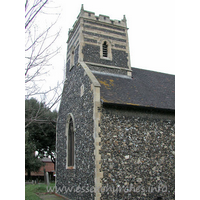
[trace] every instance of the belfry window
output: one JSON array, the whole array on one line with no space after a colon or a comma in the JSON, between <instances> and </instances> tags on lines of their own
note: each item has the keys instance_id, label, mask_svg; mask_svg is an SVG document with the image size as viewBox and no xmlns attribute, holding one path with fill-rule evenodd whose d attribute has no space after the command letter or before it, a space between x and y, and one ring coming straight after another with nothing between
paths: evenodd
<instances>
[{"instance_id":1,"label":"belfry window","mask_svg":"<svg viewBox=\"0 0 200 200\"><path fill-rule=\"evenodd\" d=\"M108 46L106 40L103 44L103 57L108 57Z\"/></svg>"},{"instance_id":2,"label":"belfry window","mask_svg":"<svg viewBox=\"0 0 200 200\"><path fill-rule=\"evenodd\" d=\"M100 58L103 59L108 60L112 60L112 48L111 50L112 45L110 41L108 40L101 40L99 41L100 47Z\"/></svg>"},{"instance_id":3,"label":"belfry window","mask_svg":"<svg viewBox=\"0 0 200 200\"><path fill-rule=\"evenodd\" d=\"M74 130L72 117L70 117L68 131L68 139L67 137L68 143L68 166L71 167L69 166L74 166Z\"/></svg>"},{"instance_id":4,"label":"belfry window","mask_svg":"<svg viewBox=\"0 0 200 200\"><path fill-rule=\"evenodd\" d=\"M74 59L75 53L75 49L73 46L70 53L70 71L74 65Z\"/></svg>"}]
</instances>

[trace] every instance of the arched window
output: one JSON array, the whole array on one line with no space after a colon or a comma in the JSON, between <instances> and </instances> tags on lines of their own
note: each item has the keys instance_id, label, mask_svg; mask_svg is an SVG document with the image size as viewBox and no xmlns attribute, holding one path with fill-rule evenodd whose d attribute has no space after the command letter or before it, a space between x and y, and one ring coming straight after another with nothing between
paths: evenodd
<instances>
[{"instance_id":1,"label":"arched window","mask_svg":"<svg viewBox=\"0 0 200 200\"><path fill-rule=\"evenodd\" d=\"M67 118L66 132L67 142L66 141L67 146L66 153L67 153L66 162L66 168L69 169L74 169L75 164L74 159L75 152L74 145L75 147L74 142L75 141L74 136L75 128L73 116L72 114L69 114Z\"/></svg>"},{"instance_id":2,"label":"arched window","mask_svg":"<svg viewBox=\"0 0 200 200\"><path fill-rule=\"evenodd\" d=\"M106 41L104 41L103 46L102 50L103 48L103 57L108 57L108 46Z\"/></svg>"},{"instance_id":3,"label":"arched window","mask_svg":"<svg viewBox=\"0 0 200 200\"><path fill-rule=\"evenodd\" d=\"M112 60L112 55L111 42L108 40L100 40L100 57L101 59Z\"/></svg>"},{"instance_id":4,"label":"arched window","mask_svg":"<svg viewBox=\"0 0 200 200\"><path fill-rule=\"evenodd\" d=\"M74 136L73 121L71 117L69 123L68 139L68 166L74 166Z\"/></svg>"}]
</instances>

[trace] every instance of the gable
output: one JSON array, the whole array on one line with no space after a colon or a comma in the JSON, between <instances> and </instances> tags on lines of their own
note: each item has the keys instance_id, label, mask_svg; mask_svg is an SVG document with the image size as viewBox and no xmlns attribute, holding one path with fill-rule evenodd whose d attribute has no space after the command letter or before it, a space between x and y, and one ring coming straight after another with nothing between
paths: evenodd
<instances>
[{"instance_id":1,"label":"gable","mask_svg":"<svg viewBox=\"0 0 200 200\"><path fill-rule=\"evenodd\" d=\"M175 110L175 76L167 74L145 70L142 69L132 68L132 77L125 76L121 75L116 75L107 73L93 72L95 76L101 85L100 96L101 94L101 100L105 103L120 104L147 107L166 109L170 109Z\"/></svg>"}]
</instances>

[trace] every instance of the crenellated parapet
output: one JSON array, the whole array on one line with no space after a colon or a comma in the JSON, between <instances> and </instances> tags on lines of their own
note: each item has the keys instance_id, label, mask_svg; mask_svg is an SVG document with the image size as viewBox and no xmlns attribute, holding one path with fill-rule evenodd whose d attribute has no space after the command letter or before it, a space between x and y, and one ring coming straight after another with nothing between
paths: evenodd
<instances>
[{"instance_id":1,"label":"crenellated parapet","mask_svg":"<svg viewBox=\"0 0 200 200\"><path fill-rule=\"evenodd\" d=\"M111 17L104 15L100 14L99 16L96 16L94 12L87 11L83 10L80 14L79 17L81 17L94 20L105 23L112 24L118 26L125 27L126 29L126 19L124 15L124 18L121 20L113 20L109 18Z\"/></svg>"},{"instance_id":2,"label":"crenellated parapet","mask_svg":"<svg viewBox=\"0 0 200 200\"><path fill-rule=\"evenodd\" d=\"M126 18L124 14L123 19L119 20L113 19L115 20L110 19L110 17L105 15L100 14L99 16L96 16L94 12L84 10L83 5L83 3L79 14L77 18L77 19L73 25L72 29L69 30L68 35L70 38L70 34L73 33L73 30L76 26L80 18L83 18L91 20L95 20L97 22L101 22L114 25L115 26L124 27L122 28L127 28Z\"/></svg>"}]
</instances>

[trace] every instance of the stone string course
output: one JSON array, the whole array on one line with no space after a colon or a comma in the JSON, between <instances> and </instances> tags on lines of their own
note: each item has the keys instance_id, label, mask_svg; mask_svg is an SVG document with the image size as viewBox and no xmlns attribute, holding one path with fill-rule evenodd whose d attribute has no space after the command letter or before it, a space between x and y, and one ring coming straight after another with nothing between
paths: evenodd
<instances>
[{"instance_id":1,"label":"stone string course","mask_svg":"<svg viewBox=\"0 0 200 200\"><path fill-rule=\"evenodd\" d=\"M98 30L106 33L110 33L122 36L126 36L126 34L124 33L114 31L102 28L101 28L94 26L84 25L85 28L94 30Z\"/></svg>"},{"instance_id":2,"label":"stone string course","mask_svg":"<svg viewBox=\"0 0 200 200\"><path fill-rule=\"evenodd\" d=\"M99 37L103 38L117 41L126 43L127 41L124 39L118 38L111 36L101 34L85 31L82 32L87 35Z\"/></svg>"},{"instance_id":3,"label":"stone string course","mask_svg":"<svg viewBox=\"0 0 200 200\"><path fill-rule=\"evenodd\" d=\"M92 65L87 64L89 65L87 66L91 69L90 70L102 72L116 74L127 75L127 72L125 70L117 69L108 68L104 67L100 67Z\"/></svg>"},{"instance_id":4,"label":"stone string course","mask_svg":"<svg viewBox=\"0 0 200 200\"><path fill-rule=\"evenodd\" d=\"M91 24L96 26L97 25L101 27L103 27L111 29L120 31L125 32L125 29L124 28L114 27L108 24L97 23L99 22L95 21L96 22L92 21L84 20L84 24L85 23Z\"/></svg>"}]
</instances>

